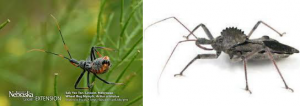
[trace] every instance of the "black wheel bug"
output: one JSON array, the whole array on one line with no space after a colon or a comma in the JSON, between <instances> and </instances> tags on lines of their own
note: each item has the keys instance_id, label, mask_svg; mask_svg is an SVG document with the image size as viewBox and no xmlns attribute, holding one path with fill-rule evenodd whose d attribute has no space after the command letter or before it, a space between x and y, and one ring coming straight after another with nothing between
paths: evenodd
<instances>
[{"instance_id":1,"label":"black wheel bug","mask_svg":"<svg viewBox=\"0 0 300 106\"><path fill-rule=\"evenodd\" d=\"M158 81L160 80L161 76L167 65L174 52L179 44L185 42L189 42L194 41L197 47L201 48L201 49L210 51L215 49L216 53L214 54L199 54L187 64L184 68L179 74L175 74L174 76L182 76L184 71L197 59L217 59L222 52L223 52L229 55L230 59L234 60L243 61L245 74L246 85L245 90L251 94L252 93L248 86L247 69L247 60L255 60L270 59L274 65L282 80L285 86L285 88L290 90L293 92L294 90L289 87L283 77L274 59L286 58L291 55L295 53L299 53L298 50L290 46L281 43L276 40L271 38L268 36L264 36L260 38L256 39L249 39L252 34L257 28L261 23L277 33L282 36L286 33L280 33L269 25L262 21L258 21L248 35L244 34L244 31L237 28L231 27L224 29L221 33L221 35L216 38L214 38L206 26L202 23L198 25L191 31L180 21L175 17L170 17L156 22L150 25L145 29L144 34L148 28L156 24L164 21L170 19L174 19L189 32L189 36L185 36L187 40L179 41L175 46L163 68ZM202 28L209 39L203 38L199 38L193 33L200 27ZM201 45L211 45L213 48L207 48ZM188 39L191 35L196 39Z\"/></svg>"},{"instance_id":2,"label":"black wheel bug","mask_svg":"<svg viewBox=\"0 0 300 106\"><path fill-rule=\"evenodd\" d=\"M97 50L97 49L101 49L111 51L116 51L112 49L104 47L92 47L91 49L89 58L86 59L88 60L82 60L78 61L75 59L73 59L66 45L58 22L54 16L52 14L51 16L54 20L55 21L61 37L64 45L64 47L68 54L70 58L64 56L60 54L55 53L48 51L40 49L33 49L28 51L28 52L35 51L45 52L46 53L55 55L68 60L71 64L82 69L83 71L78 78L75 84L75 89L87 89L91 88L94 84L94 82L93 81L90 85L89 80L89 74L92 73L100 80L107 84L120 85L124 83L115 83L109 82L96 75L99 74L103 74L107 72L111 66L110 60L108 56L102 56ZM82 77L87 71L87 83L88 87L77 87L78 84L82 78ZM95 52L97 53L98 57L98 58L96 57Z\"/></svg>"}]
</instances>

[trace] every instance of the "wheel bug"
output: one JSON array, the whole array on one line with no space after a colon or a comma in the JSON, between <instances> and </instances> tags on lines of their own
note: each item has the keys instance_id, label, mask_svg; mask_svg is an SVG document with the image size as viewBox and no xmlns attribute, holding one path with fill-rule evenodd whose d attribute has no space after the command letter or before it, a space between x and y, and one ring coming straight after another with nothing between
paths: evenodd
<instances>
[{"instance_id":1,"label":"wheel bug","mask_svg":"<svg viewBox=\"0 0 300 106\"><path fill-rule=\"evenodd\" d=\"M263 36L257 39L249 39L252 34L257 28L261 24L266 26L281 36L282 36L286 33L280 33L272 27L262 21L258 21L248 35L244 34L244 31L237 28L231 27L226 28L222 31L220 36L214 38L206 26L202 23L198 25L191 31L180 21L175 17L170 17L156 22L150 25L145 29L144 34L148 28L158 23L165 21L169 19L174 19L189 32L189 35L185 36L186 40L179 41L174 48L169 57L163 68L158 81L158 87L159 85L159 81L169 61L172 56L178 45L184 42L195 42L196 46L204 50L210 51L214 50L217 52L214 54L199 54L189 62L179 74L175 74L174 76L182 76L184 71L195 61L198 59L217 59L222 52L228 54L231 60L235 60L242 61L244 65L245 78L246 84L245 90L252 94L251 90L250 90L248 85L247 70L247 60L255 60L270 59L274 65L282 80L285 86L285 88L290 90L293 92L294 90L289 87L283 77L274 59L286 58L291 55L295 53L299 53L298 50L290 46L281 43L276 40L271 38L268 36ZM202 28L209 39L203 38L199 38L193 33L200 27ZM201 45L211 45L213 48L207 48ZM196 39L188 39L191 35Z\"/></svg>"},{"instance_id":2,"label":"wheel bug","mask_svg":"<svg viewBox=\"0 0 300 106\"><path fill-rule=\"evenodd\" d=\"M55 55L68 60L71 64L82 69L83 70L75 83L75 89L90 89L94 84L94 82L93 81L90 85L89 81L89 77L90 73L94 74L95 77L107 84L120 85L124 83L115 83L109 82L96 75L99 74L103 74L107 72L111 66L110 60L108 56L102 56L97 50L97 49L101 49L111 51L116 51L112 49L104 47L92 47L90 52L90 56L85 60L82 60L78 61L72 57L62 35L62 33L58 22L54 16L52 14L51 16L55 21L59 32L62 39L63 45L64 43L64 48L67 52L70 58L64 56L60 54L55 53L48 51L40 49L33 49L28 51L28 52L35 51L44 52L50 54ZM88 87L77 87L78 84L82 78L82 77L87 71L87 83ZM95 52L97 53L98 57L98 58L96 57Z\"/></svg>"}]
</instances>

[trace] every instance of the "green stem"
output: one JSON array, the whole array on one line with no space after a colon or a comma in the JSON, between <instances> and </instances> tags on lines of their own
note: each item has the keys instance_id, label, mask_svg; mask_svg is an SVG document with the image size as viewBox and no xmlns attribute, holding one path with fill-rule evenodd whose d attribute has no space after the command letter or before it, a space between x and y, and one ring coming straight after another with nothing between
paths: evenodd
<instances>
[{"instance_id":1,"label":"green stem","mask_svg":"<svg viewBox=\"0 0 300 106\"><path fill-rule=\"evenodd\" d=\"M104 36L105 36L107 37L103 37L103 42L105 42L108 40L112 46L112 48L117 48L117 46L110 36L108 32L110 29L111 25L113 21L114 16L114 12L113 14L112 12L108 19L107 25L105 26L106 28L104 30ZM108 43L104 43L106 44Z\"/></svg>"},{"instance_id":2,"label":"green stem","mask_svg":"<svg viewBox=\"0 0 300 106\"><path fill-rule=\"evenodd\" d=\"M116 81L117 82L119 82L122 77L123 77L126 71L133 62L140 52L141 51L138 51L129 63L126 67L118 77Z\"/></svg>"},{"instance_id":3,"label":"green stem","mask_svg":"<svg viewBox=\"0 0 300 106\"><path fill-rule=\"evenodd\" d=\"M10 21L8 18L7 21L3 22L0 26L0 31L5 25L6 27L6 23L7 25Z\"/></svg>"},{"instance_id":4,"label":"green stem","mask_svg":"<svg viewBox=\"0 0 300 106\"><path fill-rule=\"evenodd\" d=\"M128 57L128 56L131 52L134 48L135 50L135 48L139 43L140 45L141 40L142 42L143 37L139 37L141 38L133 45L134 46L130 48L132 49L128 50L130 51L126 53L126 55L121 59L123 60Z\"/></svg>"},{"instance_id":5,"label":"green stem","mask_svg":"<svg viewBox=\"0 0 300 106\"><path fill-rule=\"evenodd\" d=\"M90 48L95 45L95 44L98 39L101 43L102 40L100 40L100 33L102 26L101 22L102 18L102 13L103 13L106 2L106 0L103 0L102 5L100 1L101 7L100 5L99 11L97 23L97 34L95 38L93 40L91 44ZM92 82L96 81L95 80L95 75L94 77L93 75L91 83ZM89 101L88 105L91 106L92 105L92 101ZM91 93L94 89L94 86L90 89Z\"/></svg>"},{"instance_id":6,"label":"green stem","mask_svg":"<svg viewBox=\"0 0 300 106\"><path fill-rule=\"evenodd\" d=\"M141 72L143 68L142 65L140 68L127 77L125 78L129 78L125 80L127 81L123 82L127 84L125 85L121 87L120 86L119 92L125 89L133 79L135 76L139 74L139 72Z\"/></svg>"},{"instance_id":7,"label":"green stem","mask_svg":"<svg viewBox=\"0 0 300 106\"><path fill-rule=\"evenodd\" d=\"M52 67L50 67L53 60L53 58L51 58L51 55L45 55L44 60L46 61L43 64L43 71L42 82L40 91L39 95L47 95L49 88L48 86L50 71ZM70 15L74 9L74 8L78 2L78 0L72 0L68 5L65 12L63 17L59 21L61 27L66 24L68 20ZM57 43L60 36L58 35L57 35L53 37L52 41L48 41L50 42L48 43L47 44L45 40L44 42L46 43L43 47L49 51L52 51L55 47ZM40 101L38 104L38 106L43 106L45 105L44 102ZM55 32L57 32L57 30L55 27Z\"/></svg>"},{"instance_id":8,"label":"green stem","mask_svg":"<svg viewBox=\"0 0 300 106\"><path fill-rule=\"evenodd\" d=\"M141 95L132 100L128 102L125 106L130 106L134 103L138 101L144 97Z\"/></svg>"},{"instance_id":9,"label":"green stem","mask_svg":"<svg viewBox=\"0 0 300 106\"><path fill-rule=\"evenodd\" d=\"M58 73L53 74L55 75L54 82L54 96L57 96L58 95L57 90L57 81ZM56 100L56 105L59 106L60 106L59 101Z\"/></svg>"},{"instance_id":10,"label":"green stem","mask_svg":"<svg viewBox=\"0 0 300 106\"><path fill-rule=\"evenodd\" d=\"M97 24L97 35L96 35L98 40L101 41L100 37L101 33L100 35L101 32L102 22L101 23L102 17L102 16L106 2L106 0L102 0L104 1L99 3L102 5L100 5L98 17Z\"/></svg>"},{"instance_id":11,"label":"green stem","mask_svg":"<svg viewBox=\"0 0 300 106\"><path fill-rule=\"evenodd\" d=\"M121 0L121 9L120 18L120 22L121 30L123 28L123 24L124 12L124 0Z\"/></svg>"},{"instance_id":12,"label":"green stem","mask_svg":"<svg viewBox=\"0 0 300 106\"><path fill-rule=\"evenodd\" d=\"M143 37L141 37L131 48L121 60L122 61L120 61L115 65L114 66L111 70L113 70L125 61L125 59L129 56L130 52L131 54L132 52L136 47L139 43L141 40L142 42ZM110 75L111 75L112 71L109 71L107 74L106 79L109 79Z\"/></svg>"},{"instance_id":13,"label":"green stem","mask_svg":"<svg viewBox=\"0 0 300 106\"><path fill-rule=\"evenodd\" d=\"M127 28L131 19L136 11L138 10L138 7L140 7L142 3L142 1L140 2L136 5L131 13L126 21L125 25L124 26L121 31L119 40L118 45L118 50L119 52L121 48L122 47L120 47L122 42L125 31ZM119 57L121 57L120 54L120 52L119 53Z\"/></svg>"}]
</instances>

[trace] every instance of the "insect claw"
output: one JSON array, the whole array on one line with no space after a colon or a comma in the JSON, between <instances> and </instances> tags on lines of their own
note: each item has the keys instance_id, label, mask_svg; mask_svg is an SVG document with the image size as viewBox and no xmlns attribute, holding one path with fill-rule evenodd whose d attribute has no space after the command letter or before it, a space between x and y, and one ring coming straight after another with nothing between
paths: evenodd
<instances>
[{"instance_id":1,"label":"insect claw","mask_svg":"<svg viewBox=\"0 0 300 106\"><path fill-rule=\"evenodd\" d=\"M286 34L286 32L282 32L284 33L280 34L281 37Z\"/></svg>"},{"instance_id":2,"label":"insect claw","mask_svg":"<svg viewBox=\"0 0 300 106\"><path fill-rule=\"evenodd\" d=\"M89 86L87 87L91 89L94 85L94 82L91 82L93 83L89 85Z\"/></svg>"},{"instance_id":3,"label":"insect claw","mask_svg":"<svg viewBox=\"0 0 300 106\"><path fill-rule=\"evenodd\" d=\"M182 37L188 39L188 36L184 36Z\"/></svg>"},{"instance_id":4,"label":"insect claw","mask_svg":"<svg viewBox=\"0 0 300 106\"><path fill-rule=\"evenodd\" d=\"M251 94L252 94L251 90L250 90L246 88L245 90L249 92Z\"/></svg>"},{"instance_id":5,"label":"insect claw","mask_svg":"<svg viewBox=\"0 0 300 106\"><path fill-rule=\"evenodd\" d=\"M286 89L292 91L290 92L294 92L294 90L292 88L286 87Z\"/></svg>"},{"instance_id":6,"label":"insect claw","mask_svg":"<svg viewBox=\"0 0 300 106\"><path fill-rule=\"evenodd\" d=\"M175 74L174 77L179 77L183 76L183 74Z\"/></svg>"}]
</instances>

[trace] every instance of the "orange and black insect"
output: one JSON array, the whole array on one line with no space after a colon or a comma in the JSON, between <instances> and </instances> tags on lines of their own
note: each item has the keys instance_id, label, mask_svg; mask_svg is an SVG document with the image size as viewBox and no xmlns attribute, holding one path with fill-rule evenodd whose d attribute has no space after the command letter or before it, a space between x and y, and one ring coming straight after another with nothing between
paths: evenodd
<instances>
[{"instance_id":1,"label":"orange and black insect","mask_svg":"<svg viewBox=\"0 0 300 106\"><path fill-rule=\"evenodd\" d=\"M83 70L82 72L75 83L75 89L87 89L91 88L94 84L94 82L90 84L89 81L89 74L91 73L95 75L96 77L97 78L107 84L111 84L118 85L123 83L117 83L109 82L96 75L98 74L102 74L107 72L111 66L111 64L110 60L108 56L103 56L96 50L98 49L102 49L110 51L114 51L114 50L109 48L103 47L92 47L90 52L90 56L86 60L82 60L78 61L75 59L73 59L66 45L59 25L56 19L53 15L51 15L55 21L57 26L65 48L70 58L67 57L60 54L55 53L48 51L40 49L33 49L28 52L34 51L38 51L43 52L50 54L56 55L62 58L66 59L73 65L82 69ZM82 77L87 71L87 81L88 87L77 87L78 84L82 78ZM98 56L98 59L95 54L96 52Z\"/></svg>"}]
</instances>

